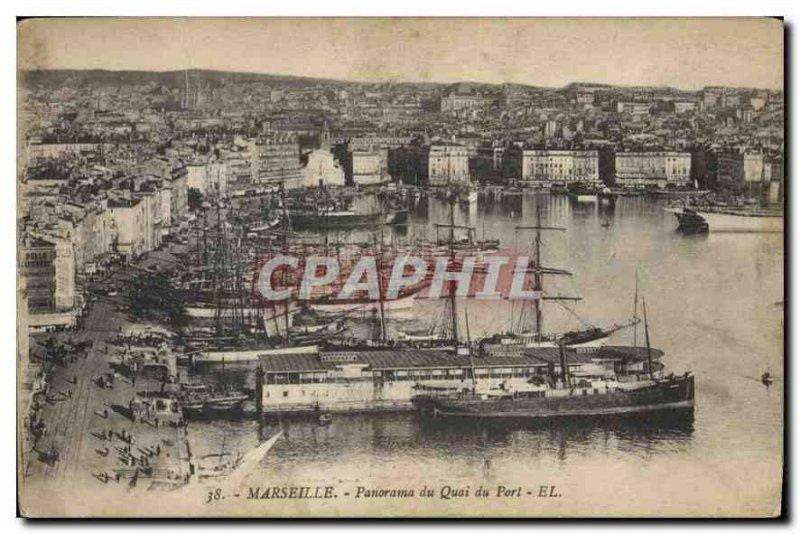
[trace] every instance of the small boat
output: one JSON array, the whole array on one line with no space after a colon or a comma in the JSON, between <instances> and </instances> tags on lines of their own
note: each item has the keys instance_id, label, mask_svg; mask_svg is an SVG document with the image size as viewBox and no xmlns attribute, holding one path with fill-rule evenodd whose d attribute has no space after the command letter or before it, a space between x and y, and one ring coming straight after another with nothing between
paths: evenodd
<instances>
[{"instance_id":1,"label":"small boat","mask_svg":"<svg viewBox=\"0 0 800 534\"><path fill-rule=\"evenodd\" d=\"M219 462L216 466L198 466L198 470L203 471L195 480L212 479L219 479L227 486L235 486L239 484L249 475L259 470L260 463L282 435L284 431L280 431L268 439L242 455L237 453L231 461L224 463ZM206 455L209 457L217 457L232 456L224 451L225 441L223 441L223 451L217 454Z\"/></svg>"},{"instance_id":2,"label":"small boat","mask_svg":"<svg viewBox=\"0 0 800 534\"><path fill-rule=\"evenodd\" d=\"M263 224L257 225L249 228L249 231L257 233L267 231L272 229L278 226L282 221L282 217L278 216Z\"/></svg>"},{"instance_id":3,"label":"small boat","mask_svg":"<svg viewBox=\"0 0 800 534\"><path fill-rule=\"evenodd\" d=\"M404 225L408 223L409 213L408 209L397 209L399 210L392 211L386 214L385 219L385 224L390 225Z\"/></svg>"},{"instance_id":4,"label":"small boat","mask_svg":"<svg viewBox=\"0 0 800 534\"><path fill-rule=\"evenodd\" d=\"M580 182L573 182L567 186L567 195L578 202L583 203L597 202L598 198L597 191L588 185Z\"/></svg>"},{"instance_id":5,"label":"small boat","mask_svg":"<svg viewBox=\"0 0 800 534\"><path fill-rule=\"evenodd\" d=\"M323 413L318 416L318 421L320 425L327 425L331 423L333 419L333 417L331 413Z\"/></svg>"},{"instance_id":6,"label":"small boat","mask_svg":"<svg viewBox=\"0 0 800 534\"><path fill-rule=\"evenodd\" d=\"M248 399L246 395L228 395L230 396L219 397L215 397L207 400L204 407L205 411L211 414L217 414L219 415L231 413L241 410L243 402Z\"/></svg>"},{"instance_id":7,"label":"small boat","mask_svg":"<svg viewBox=\"0 0 800 534\"><path fill-rule=\"evenodd\" d=\"M294 335L307 334L311 334L330 333L334 334L342 331L342 325L343 321L340 317L335 320L321 324L296 326L290 327L290 333Z\"/></svg>"},{"instance_id":8,"label":"small boat","mask_svg":"<svg viewBox=\"0 0 800 534\"><path fill-rule=\"evenodd\" d=\"M475 244L479 250L487 252L490 251L495 251L499 249L500 245L500 239L486 239L485 240L477 241Z\"/></svg>"},{"instance_id":9,"label":"small boat","mask_svg":"<svg viewBox=\"0 0 800 534\"><path fill-rule=\"evenodd\" d=\"M745 232L768 233L782 233L784 229L784 216L782 210L778 209L716 206L687 208L669 207L664 210L675 214L681 228L705 225L705 229L715 232Z\"/></svg>"},{"instance_id":10,"label":"small boat","mask_svg":"<svg viewBox=\"0 0 800 534\"><path fill-rule=\"evenodd\" d=\"M468 205L476 203L478 200L478 192L477 188L471 187L463 188L458 190L457 196L458 202L462 204L468 204Z\"/></svg>"},{"instance_id":11,"label":"small boat","mask_svg":"<svg viewBox=\"0 0 800 534\"><path fill-rule=\"evenodd\" d=\"M243 472L248 472L255 469L283 434L282 430L243 455L240 459L238 463L234 465L233 470L239 470Z\"/></svg>"},{"instance_id":12,"label":"small boat","mask_svg":"<svg viewBox=\"0 0 800 534\"><path fill-rule=\"evenodd\" d=\"M709 230L709 225L705 218L692 209L684 207L680 208L674 207L669 207L664 210L673 214L676 216L679 224L679 230L689 233L707 233Z\"/></svg>"},{"instance_id":13,"label":"small boat","mask_svg":"<svg viewBox=\"0 0 800 534\"><path fill-rule=\"evenodd\" d=\"M198 416L203 414L205 404L204 401L189 401L182 404L184 416Z\"/></svg>"},{"instance_id":14,"label":"small boat","mask_svg":"<svg viewBox=\"0 0 800 534\"><path fill-rule=\"evenodd\" d=\"M774 381L774 379L769 372L764 372L761 376L761 381L765 386L769 387Z\"/></svg>"}]
</instances>

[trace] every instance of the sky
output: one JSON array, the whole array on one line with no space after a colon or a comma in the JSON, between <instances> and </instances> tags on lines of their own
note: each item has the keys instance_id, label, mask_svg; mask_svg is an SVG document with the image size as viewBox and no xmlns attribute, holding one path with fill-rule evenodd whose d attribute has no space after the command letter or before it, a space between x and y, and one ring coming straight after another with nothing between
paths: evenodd
<instances>
[{"instance_id":1,"label":"sky","mask_svg":"<svg viewBox=\"0 0 800 534\"><path fill-rule=\"evenodd\" d=\"M775 19L447 19L364 19L47 19L26 21L19 26L19 64L22 68L140 70L162 71L189 68L295 75L356 81L458 82L513 83L559 87L575 81L628 85L661 85L693 90L709 85L719 85L779 89L783 87L783 25Z\"/></svg>"}]
</instances>

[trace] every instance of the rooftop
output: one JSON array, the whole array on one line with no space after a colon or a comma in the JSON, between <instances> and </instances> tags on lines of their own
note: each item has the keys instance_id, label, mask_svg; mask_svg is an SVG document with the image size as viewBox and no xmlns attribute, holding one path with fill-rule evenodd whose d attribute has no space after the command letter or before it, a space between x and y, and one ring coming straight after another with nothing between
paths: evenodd
<instances>
[{"instance_id":1,"label":"rooftop","mask_svg":"<svg viewBox=\"0 0 800 534\"><path fill-rule=\"evenodd\" d=\"M308 354L273 354L260 357L261 367L266 372L303 372L333 370L343 365L364 365L373 370L385 370L415 368L440 368L455 367L462 368L471 364L468 357L454 354L448 351L438 350L391 349L392 350L337 351L343 358L326 360L325 356L334 353ZM472 364L478 367L542 366L552 363L557 365L560 361L559 349L555 347L526 348L520 356L501 356L475 357ZM581 364L599 360L641 361L647 358L647 350L642 347L619 346L585 350L567 349L567 359L570 364ZM652 349L653 359L658 359L664 354L660 350Z\"/></svg>"}]
</instances>

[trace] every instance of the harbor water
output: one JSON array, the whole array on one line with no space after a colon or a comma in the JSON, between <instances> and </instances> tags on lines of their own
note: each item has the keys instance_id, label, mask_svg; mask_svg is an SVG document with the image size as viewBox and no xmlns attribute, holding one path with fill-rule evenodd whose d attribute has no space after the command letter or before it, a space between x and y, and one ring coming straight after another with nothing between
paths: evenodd
<instances>
[{"instance_id":1,"label":"harbor water","mask_svg":"<svg viewBox=\"0 0 800 534\"><path fill-rule=\"evenodd\" d=\"M542 485L555 485L561 497L532 501L531 514L552 516L574 511L614 515L626 513L667 514L672 510L744 514L768 511L778 505L763 498L781 486L783 435L783 236L779 234L711 234L687 236L676 231L677 222L656 200L622 197L614 203L579 203L564 196L520 194L492 198L482 194L477 205L456 207L456 224L476 226L477 239L501 239L501 246L521 250L530 246L531 233L515 232L515 226L535 224L537 205L544 224L565 228L543 234L546 266L568 269L574 276L546 280L548 294L576 294L583 299L568 308L547 304L544 331L560 332L590 324L605 327L631 319L636 278L640 293L646 300L651 345L665 351L664 364L677 374L692 370L697 380L694 420L656 421L555 422L544 424L439 424L426 421L411 413L338 415L325 427L313 418L192 422L189 434L204 438L192 440L194 458L247 450L282 427L285 433L262 463L263 471L249 475L252 484L336 484L344 488L437 488L435 502L419 504L443 515L452 500L440 499L440 487L519 486L536 490ZM387 230L386 239L410 242L416 237L435 238L434 223L449 223L449 207L440 200L424 197L415 204L408 228ZM468 314L473 336L508 328L518 314L508 302L461 303L460 312ZM418 323L436 319L438 302L416 302L413 316ZM644 343L642 327L615 332L610 344ZM767 369L777 380L768 389L757 378Z\"/></svg>"}]
</instances>

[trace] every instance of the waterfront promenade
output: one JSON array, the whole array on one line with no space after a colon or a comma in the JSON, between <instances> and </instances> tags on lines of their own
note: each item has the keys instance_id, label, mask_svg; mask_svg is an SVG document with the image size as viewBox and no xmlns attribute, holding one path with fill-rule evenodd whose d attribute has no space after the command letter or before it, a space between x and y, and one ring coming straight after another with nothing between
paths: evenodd
<instances>
[{"instance_id":1,"label":"waterfront promenade","mask_svg":"<svg viewBox=\"0 0 800 534\"><path fill-rule=\"evenodd\" d=\"M157 414L134 421L128 408L132 399L148 391L158 391L162 382L142 377L130 378L118 373L111 387L98 382L99 377L114 373L113 364L118 363L123 350L108 343L111 338L133 326L121 309L122 297L99 297L85 318L82 331L48 335L59 345L68 339L74 343L91 340L92 346L86 351L71 355L63 365L45 361L45 368L52 368L48 382L48 393L39 395L38 421L48 430L34 442L32 437L21 442L23 481L68 484L149 488L151 484L180 485L188 478L189 462L185 427L178 425L180 414ZM137 268L128 268L113 273L103 282L109 286L122 287L134 274ZM39 337L31 352L44 356L44 337Z\"/></svg>"}]
</instances>

